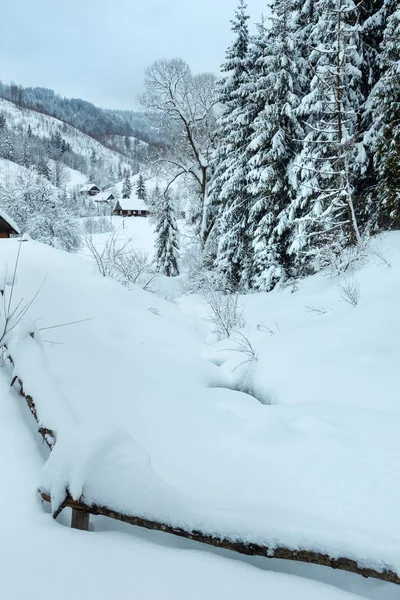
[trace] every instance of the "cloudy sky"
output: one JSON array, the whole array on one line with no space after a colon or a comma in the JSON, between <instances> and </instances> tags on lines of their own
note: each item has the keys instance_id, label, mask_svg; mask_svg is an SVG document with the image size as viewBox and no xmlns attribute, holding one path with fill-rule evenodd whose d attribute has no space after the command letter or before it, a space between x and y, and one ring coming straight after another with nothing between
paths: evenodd
<instances>
[{"instance_id":1,"label":"cloudy sky","mask_svg":"<svg viewBox=\"0 0 400 600\"><path fill-rule=\"evenodd\" d=\"M230 22L238 0L10 0L1 4L0 65L0 79L7 83L12 80L23 85L48 87L67 97L80 97L102 106L113 108L134 108L137 95L141 90L145 66L159 58L183 57L195 72L208 71L217 72L227 46L231 40ZM267 0L247 0L252 23L258 21L262 13L266 13Z\"/></svg>"}]
</instances>

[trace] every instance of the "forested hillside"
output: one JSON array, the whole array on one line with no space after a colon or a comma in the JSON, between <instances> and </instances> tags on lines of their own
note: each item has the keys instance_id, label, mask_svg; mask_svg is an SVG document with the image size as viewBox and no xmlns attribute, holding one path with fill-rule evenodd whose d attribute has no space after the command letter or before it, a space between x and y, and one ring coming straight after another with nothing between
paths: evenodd
<instances>
[{"instance_id":1,"label":"forested hillside","mask_svg":"<svg viewBox=\"0 0 400 600\"><path fill-rule=\"evenodd\" d=\"M399 127L400 67L400 14L396 0L358 3L348 0L310 2L279 0L273 1L271 22L261 22L255 35L249 34L246 4L241 0L233 24L235 41L228 50L222 70L225 74L218 84L217 98L222 107L210 185L215 220L208 246L214 266L225 278L225 285L232 288L269 290L291 278L312 273L335 261L340 269L345 268L350 254L354 254L364 237L379 231L400 228Z\"/></svg>"},{"instance_id":2,"label":"forested hillside","mask_svg":"<svg viewBox=\"0 0 400 600\"><path fill-rule=\"evenodd\" d=\"M157 132L150 127L148 120L142 112L104 109L96 106L91 103L79 98L64 98L50 89L38 87L24 87L15 83L7 84L0 82L0 97L8 100L22 108L29 108L55 117L100 140L105 139L109 136L115 135L124 136L133 136L147 142L158 142Z\"/></svg>"}]
</instances>

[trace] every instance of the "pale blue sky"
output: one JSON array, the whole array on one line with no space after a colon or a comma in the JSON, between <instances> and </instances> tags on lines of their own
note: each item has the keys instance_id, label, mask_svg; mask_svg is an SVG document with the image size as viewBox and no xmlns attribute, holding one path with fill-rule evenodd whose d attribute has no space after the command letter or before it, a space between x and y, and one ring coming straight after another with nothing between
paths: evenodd
<instances>
[{"instance_id":1,"label":"pale blue sky","mask_svg":"<svg viewBox=\"0 0 400 600\"><path fill-rule=\"evenodd\" d=\"M7 83L11 80L26 85L49 87L68 97L80 97L100 105L112 108L133 108L142 84L145 67L158 58L182 57L189 63L194 72L209 71L217 72L227 46L231 40L230 22L238 0L14 0L2 2L0 38L0 79ZM267 13L267 0L247 0L252 23L259 20L261 13Z\"/></svg>"}]
</instances>

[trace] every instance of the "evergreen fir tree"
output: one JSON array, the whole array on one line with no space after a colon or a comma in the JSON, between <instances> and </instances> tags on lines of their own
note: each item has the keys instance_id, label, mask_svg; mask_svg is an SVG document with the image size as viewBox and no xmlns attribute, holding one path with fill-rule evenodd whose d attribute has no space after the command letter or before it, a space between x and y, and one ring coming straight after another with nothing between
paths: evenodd
<instances>
[{"instance_id":1,"label":"evergreen fir tree","mask_svg":"<svg viewBox=\"0 0 400 600\"><path fill-rule=\"evenodd\" d=\"M253 155L250 160L249 189L256 199L251 212L251 234L254 252L254 258L252 278L254 287L269 291L280 281L284 281L291 273L291 258L288 252L289 233L287 215L287 207L294 198L296 192L292 183L293 158L297 154L300 140L303 136L303 130L296 114L301 98L302 74L305 69L302 58L295 43L295 25L297 16L293 11L293 3L288 0L276 0L273 6L272 24L268 37L264 54L259 57L257 72L261 71L262 75L255 80L254 96L265 102L264 108L254 120L252 140L250 146Z\"/></svg>"},{"instance_id":2,"label":"evergreen fir tree","mask_svg":"<svg viewBox=\"0 0 400 600\"><path fill-rule=\"evenodd\" d=\"M355 178L355 207L360 225L365 229L373 230L377 225L376 215L377 211L377 204L376 189L378 185L378 175L374 158L376 151L375 141L377 129L377 124L374 106L375 100L370 100L376 96L372 92L382 74L381 46L388 19L395 9L397 4L397 0L365 0L358 5L361 30L362 50L363 60L361 66L363 104L359 121L359 136L358 146L359 150L357 158L354 164Z\"/></svg>"},{"instance_id":3,"label":"evergreen fir tree","mask_svg":"<svg viewBox=\"0 0 400 600\"><path fill-rule=\"evenodd\" d=\"M146 201L147 194L145 184L144 178L142 174L139 174L139 175L136 188L136 193L138 198L143 201Z\"/></svg>"},{"instance_id":4,"label":"evergreen fir tree","mask_svg":"<svg viewBox=\"0 0 400 600\"><path fill-rule=\"evenodd\" d=\"M219 81L217 88L218 101L222 107L222 113L219 120L218 145L213 157L213 177L210 188L212 203L217 207L218 213L210 241L214 240L216 247L207 249L216 254L215 265L224 275L228 287L235 289L239 287L247 288L249 284L251 265L251 241L248 234L249 224L249 208L251 204L251 197L247 189L248 158L247 151L252 121L254 117L247 90L251 68L249 56L249 39L247 7L244 0L240 0L231 28L235 34L235 41L226 53L226 60L220 69L227 75Z\"/></svg>"},{"instance_id":5,"label":"evergreen fir tree","mask_svg":"<svg viewBox=\"0 0 400 600\"><path fill-rule=\"evenodd\" d=\"M302 272L307 273L310 269L310 258L318 255L319 248L334 241L343 247L358 242L360 236L354 206L354 177L352 166L356 151L356 135L362 97L361 82L360 28L357 22L357 8L353 0L321 0L314 6L313 23L308 37L312 47L310 58L313 74L309 92L302 100L298 113L306 122L306 132L301 151L296 159L300 175L299 190L291 204L288 216L294 227L291 249Z\"/></svg>"},{"instance_id":6,"label":"evergreen fir tree","mask_svg":"<svg viewBox=\"0 0 400 600\"><path fill-rule=\"evenodd\" d=\"M377 186L373 193L376 199L370 208L371 212L372 228L377 230L386 229L400 229L400 10L396 10L388 19L382 46L382 75L371 94L370 105L374 126L373 125L374 135L372 146L374 153L374 164L377 175Z\"/></svg>"},{"instance_id":7,"label":"evergreen fir tree","mask_svg":"<svg viewBox=\"0 0 400 600\"><path fill-rule=\"evenodd\" d=\"M14 158L14 147L12 138L10 132L6 126L1 130L0 139L0 154L1 158L6 159L12 161Z\"/></svg>"},{"instance_id":8,"label":"evergreen fir tree","mask_svg":"<svg viewBox=\"0 0 400 600\"><path fill-rule=\"evenodd\" d=\"M51 173L50 169L49 164L45 156L41 155L39 158L37 165L37 169L38 173L47 179L50 179Z\"/></svg>"},{"instance_id":9,"label":"evergreen fir tree","mask_svg":"<svg viewBox=\"0 0 400 600\"><path fill-rule=\"evenodd\" d=\"M28 168L31 166L30 151L29 146L27 140L24 140L23 146L22 149L21 163L24 167Z\"/></svg>"},{"instance_id":10,"label":"evergreen fir tree","mask_svg":"<svg viewBox=\"0 0 400 600\"><path fill-rule=\"evenodd\" d=\"M160 196L159 203L157 207L156 240L155 244L156 250L156 265L157 271L169 277L179 275L178 260L179 253L178 232L174 207L168 191Z\"/></svg>"},{"instance_id":11,"label":"evergreen fir tree","mask_svg":"<svg viewBox=\"0 0 400 600\"><path fill-rule=\"evenodd\" d=\"M128 172L126 172L123 183L122 192L122 198L130 198L130 197L132 193L132 185Z\"/></svg>"}]
</instances>

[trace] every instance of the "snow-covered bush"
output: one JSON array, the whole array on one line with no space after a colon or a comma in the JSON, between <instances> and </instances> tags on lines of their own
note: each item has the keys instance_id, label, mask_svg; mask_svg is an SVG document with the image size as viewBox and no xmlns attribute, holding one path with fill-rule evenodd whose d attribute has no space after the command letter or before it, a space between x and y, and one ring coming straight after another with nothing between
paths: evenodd
<instances>
[{"instance_id":1,"label":"snow-covered bush","mask_svg":"<svg viewBox=\"0 0 400 600\"><path fill-rule=\"evenodd\" d=\"M134 285L138 285L144 289L149 290L156 274L151 262L148 254L144 251L132 246L132 239L125 240L121 243L116 230L112 232L103 245L96 244L90 235L85 238L86 246L94 259L98 270L101 275L105 277L110 277L118 281L123 285L127 287Z\"/></svg>"},{"instance_id":2,"label":"snow-covered bush","mask_svg":"<svg viewBox=\"0 0 400 600\"><path fill-rule=\"evenodd\" d=\"M233 330L242 328L245 324L244 314L244 305L241 300L239 294L235 293L229 293L225 294L209 285L203 288L202 293L208 305L208 317L214 327L214 332L219 339L229 337Z\"/></svg>"},{"instance_id":3,"label":"snow-covered bush","mask_svg":"<svg viewBox=\"0 0 400 600\"><path fill-rule=\"evenodd\" d=\"M324 270L330 277L335 277L351 269L357 264L362 264L367 260L369 249L370 241L369 237L362 237L357 244L344 247L342 242L333 240L330 244L319 249L314 258L314 267L316 271Z\"/></svg>"},{"instance_id":4,"label":"snow-covered bush","mask_svg":"<svg viewBox=\"0 0 400 600\"><path fill-rule=\"evenodd\" d=\"M90 217L83 220L83 229L85 234L90 234L105 233L115 230L110 219L104 216L99 217Z\"/></svg>"},{"instance_id":5,"label":"snow-covered bush","mask_svg":"<svg viewBox=\"0 0 400 600\"><path fill-rule=\"evenodd\" d=\"M148 253L140 249L132 248L123 253L119 254L115 262L116 276L118 279L124 286L129 287L133 285L138 285L143 289L149 290L153 281L156 276L156 274L149 257Z\"/></svg>"},{"instance_id":6,"label":"snow-covered bush","mask_svg":"<svg viewBox=\"0 0 400 600\"><path fill-rule=\"evenodd\" d=\"M342 299L353 307L357 306L361 298L361 294L360 285L358 281L353 279L354 280L345 280L339 287L341 294Z\"/></svg>"},{"instance_id":7,"label":"snow-covered bush","mask_svg":"<svg viewBox=\"0 0 400 600\"><path fill-rule=\"evenodd\" d=\"M26 233L34 240L71 252L75 252L81 247L81 231L76 219L68 208L68 196L60 194L59 190L38 174L35 169L27 169L15 179L0 186L0 206L4 206L6 210L16 221L22 233Z\"/></svg>"}]
</instances>

